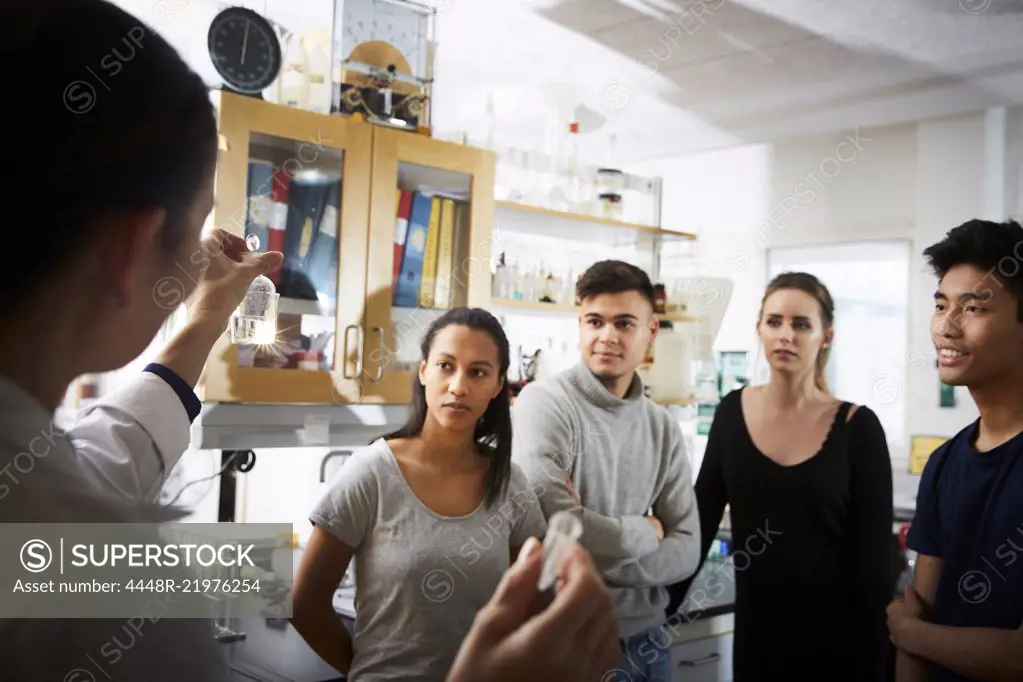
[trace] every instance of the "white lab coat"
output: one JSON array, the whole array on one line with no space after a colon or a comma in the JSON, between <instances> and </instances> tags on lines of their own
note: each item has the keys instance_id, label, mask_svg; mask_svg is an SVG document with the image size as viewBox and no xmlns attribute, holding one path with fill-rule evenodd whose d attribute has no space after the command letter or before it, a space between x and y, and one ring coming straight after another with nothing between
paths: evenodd
<instances>
[{"instance_id":1,"label":"white lab coat","mask_svg":"<svg viewBox=\"0 0 1023 682\"><path fill-rule=\"evenodd\" d=\"M185 409L176 393L163 379L150 372L142 372L139 378L107 397L81 411L73 428L68 433L78 463L84 474L97 485L117 491L130 498L156 502L167 477L189 446L190 423Z\"/></svg>"},{"instance_id":2,"label":"white lab coat","mask_svg":"<svg viewBox=\"0 0 1023 682\"><path fill-rule=\"evenodd\" d=\"M0 376L0 522L163 522L182 517L180 512L165 509L155 504L165 479L189 445L189 422L187 412L174 390L160 377L144 371L138 378L81 412L74 426L65 435L54 424L51 416L30 396L8 380ZM208 680L227 680L227 669L209 621L165 618L146 623L139 634L131 631L121 619L71 620L23 618L0 620L0 677L4 680L52 680L56 682Z\"/></svg>"}]
</instances>

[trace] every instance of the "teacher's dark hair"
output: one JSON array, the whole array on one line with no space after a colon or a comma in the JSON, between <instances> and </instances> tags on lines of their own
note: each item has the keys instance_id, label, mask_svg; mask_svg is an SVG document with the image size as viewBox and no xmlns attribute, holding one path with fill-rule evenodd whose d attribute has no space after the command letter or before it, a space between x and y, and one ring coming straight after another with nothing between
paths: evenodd
<instances>
[{"instance_id":1,"label":"teacher's dark hair","mask_svg":"<svg viewBox=\"0 0 1023 682\"><path fill-rule=\"evenodd\" d=\"M475 430L475 441L480 444L480 452L492 461L485 478L485 505L490 508L505 493L510 478L512 442L512 426L509 394L507 390L507 374L510 364L510 351L508 339L499 321L488 311L478 308L458 307L447 311L430 326L421 344L421 360L428 359L436 335L447 326L458 325L485 332L492 338L498 349L499 363L499 377L505 387L489 404ZM409 417L405 425L390 434L384 435L384 439L417 437L421 434L427 415L427 406L425 388L419 381L418 376L414 376L412 384L412 400Z\"/></svg>"},{"instance_id":2,"label":"teacher's dark hair","mask_svg":"<svg viewBox=\"0 0 1023 682\"><path fill-rule=\"evenodd\" d=\"M186 64L171 45L142 20L103 0L14 0L6 4L0 34L0 62L4 67L4 89L12 99L1 111L0 157L5 168L0 197L11 233L17 233L17 253L6 261L2 298L23 305L50 277L64 269L103 227L103 217L125 211L164 208L167 217L158 242L168 257L175 257L184 246L184 215L214 171L217 157L217 124L207 85Z\"/></svg>"}]
</instances>

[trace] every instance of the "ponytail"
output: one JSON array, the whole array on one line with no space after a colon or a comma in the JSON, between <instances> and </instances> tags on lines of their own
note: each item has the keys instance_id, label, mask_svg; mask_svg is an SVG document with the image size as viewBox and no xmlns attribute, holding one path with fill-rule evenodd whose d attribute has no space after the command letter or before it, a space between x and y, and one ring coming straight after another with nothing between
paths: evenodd
<instances>
[{"instance_id":1,"label":"ponytail","mask_svg":"<svg viewBox=\"0 0 1023 682\"><path fill-rule=\"evenodd\" d=\"M818 389L830 395L830 390L828 384L825 370L830 354L830 347L825 348L821 348L817 356L814 369L815 375L815 383Z\"/></svg>"}]
</instances>

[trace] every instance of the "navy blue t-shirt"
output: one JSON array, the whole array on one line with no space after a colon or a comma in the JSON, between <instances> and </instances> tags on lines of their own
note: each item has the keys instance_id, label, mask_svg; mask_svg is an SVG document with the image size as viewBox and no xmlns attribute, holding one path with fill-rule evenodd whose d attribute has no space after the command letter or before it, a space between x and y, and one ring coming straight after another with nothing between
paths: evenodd
<instances>
[{"instance_id":1,"label":"navy blue t-shirt","mask_svg":"<svg viewBox=\"0 0 1023 682\"><path fill-rule=\"evenodd\" d=\"M1023 433L987 452L979 453L972 444L979 425L978 419L940 447L931 455L922 474L914 517L907 539L907 546L918 553L943 559L943 566L935 597L934 623L950 626L1018 629L1023 621ZM935 665L931 682L962 682L969 679Z\"/></svg>"}]
</instances>

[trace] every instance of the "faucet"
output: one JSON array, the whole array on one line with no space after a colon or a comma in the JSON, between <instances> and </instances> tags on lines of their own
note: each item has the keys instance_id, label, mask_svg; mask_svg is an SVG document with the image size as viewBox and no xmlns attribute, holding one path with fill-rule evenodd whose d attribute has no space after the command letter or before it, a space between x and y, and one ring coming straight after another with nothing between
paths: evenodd
<instances>
[{"instance_id":1,"label":"faucet","mask_svg":"<svg viewBox=\"0 0 1023 682\"><path fill-rule=\"evenodd\" d=\"M336 450L330 452L324 456L320 466L319 482L323 483L328 480L327 473L327 467L329 462L335 458L341 458L341 462L338 467L343 466L345 460L352 454L353 450ZM332 472L331 477L332 477L334 472Z\"/></svg>"}]
</instances>

